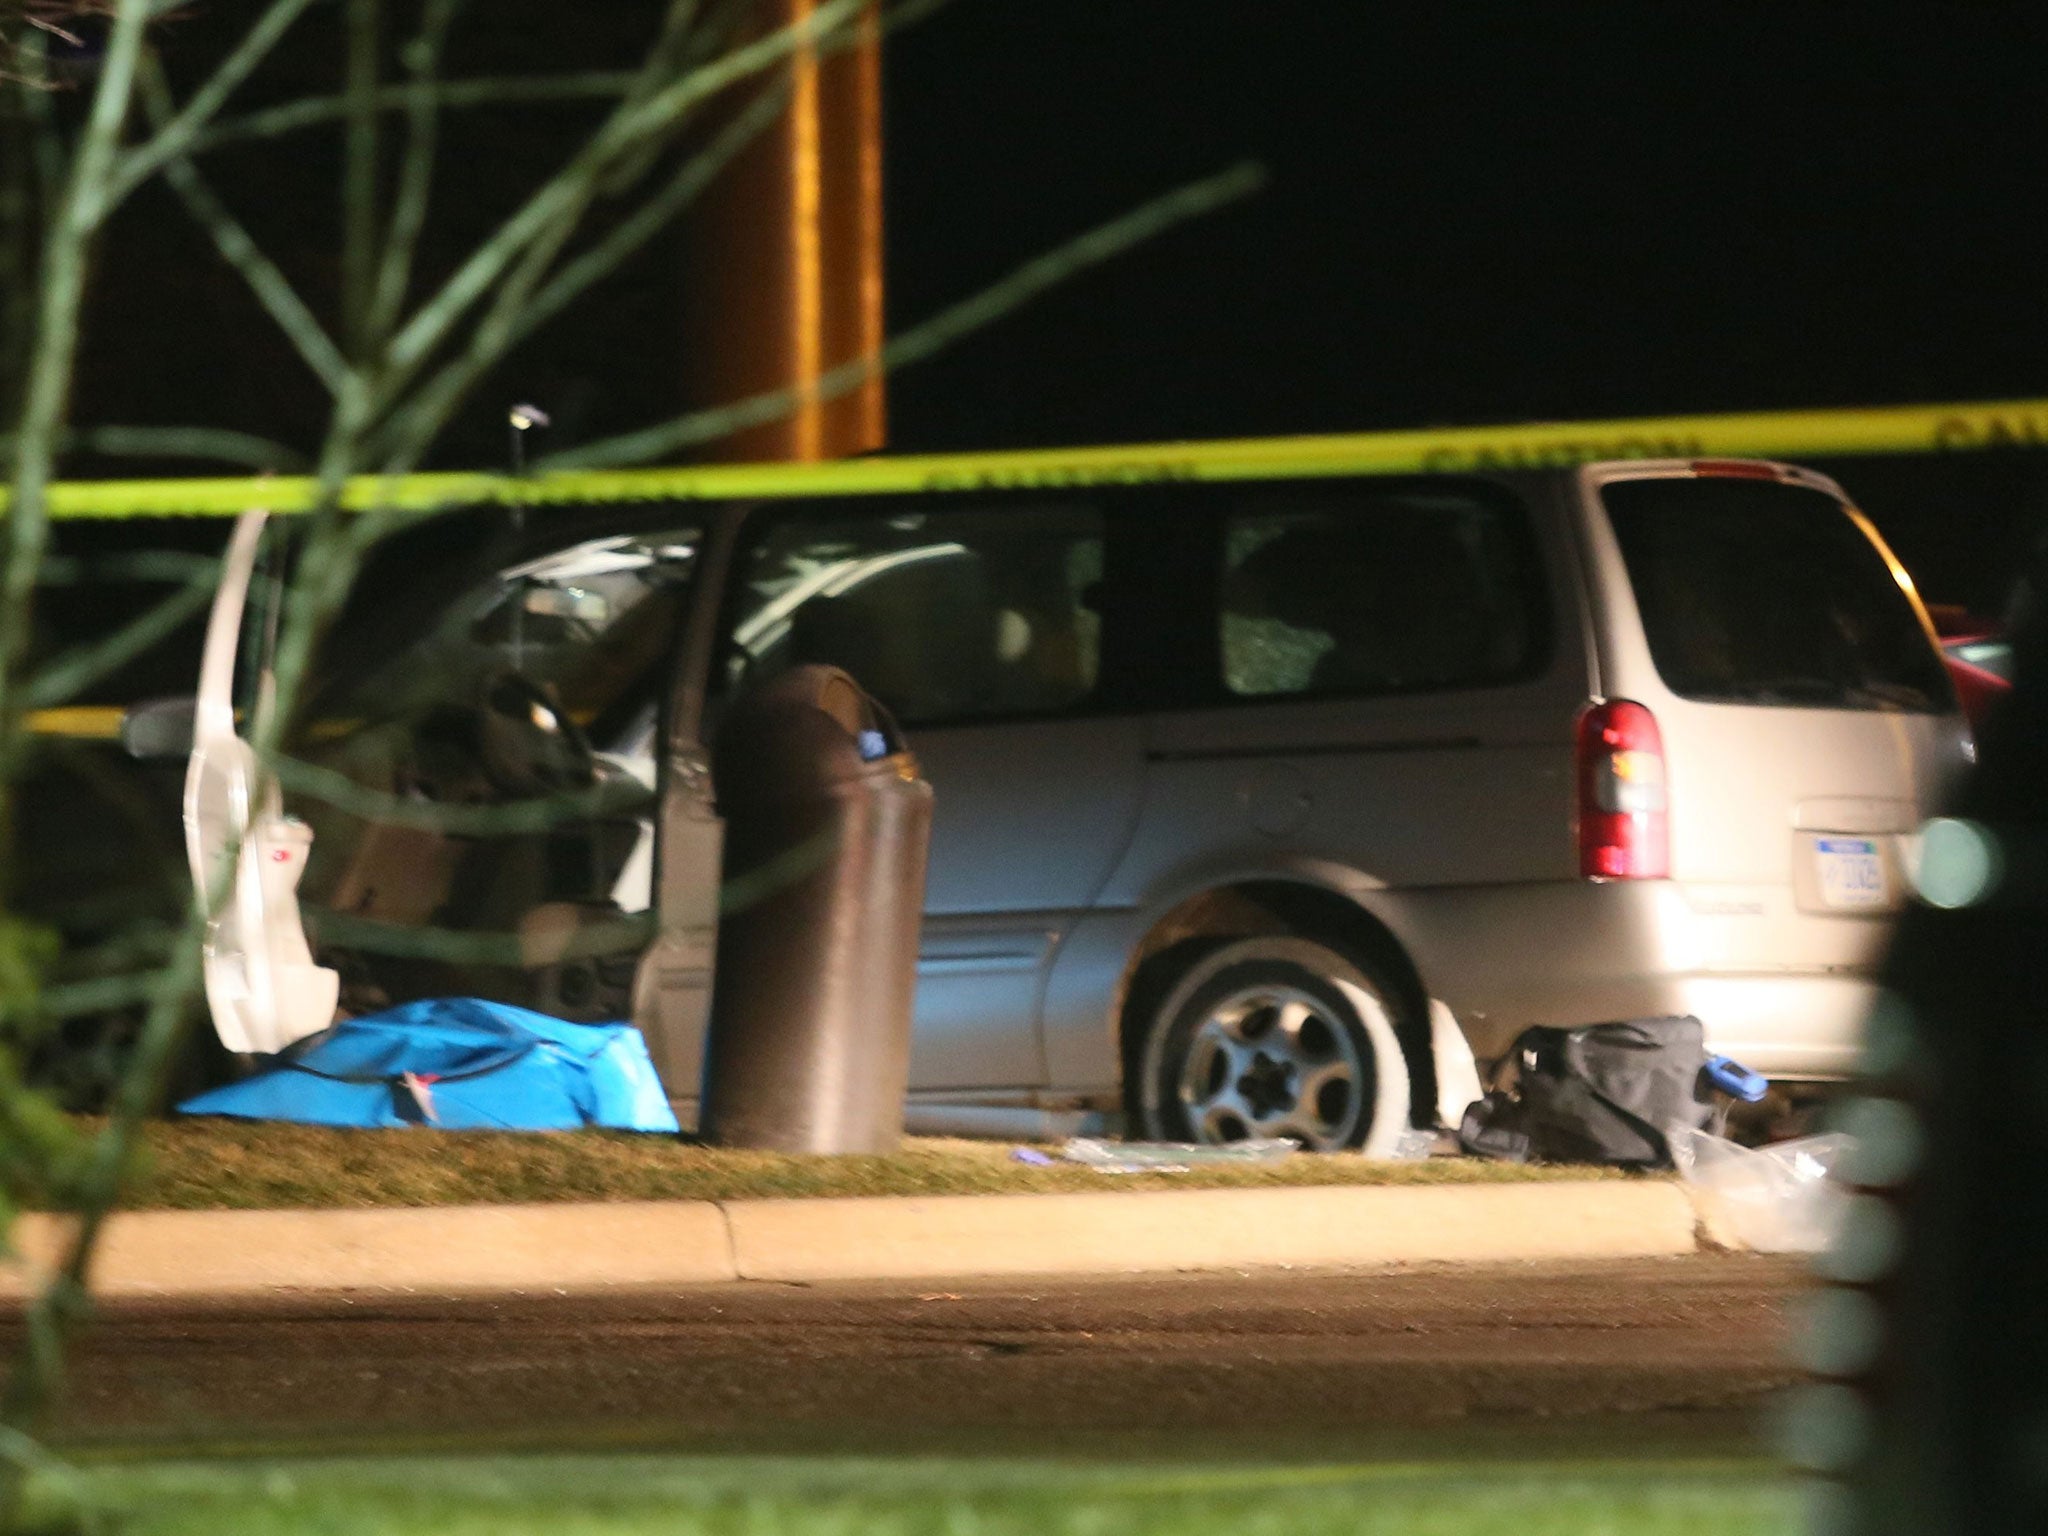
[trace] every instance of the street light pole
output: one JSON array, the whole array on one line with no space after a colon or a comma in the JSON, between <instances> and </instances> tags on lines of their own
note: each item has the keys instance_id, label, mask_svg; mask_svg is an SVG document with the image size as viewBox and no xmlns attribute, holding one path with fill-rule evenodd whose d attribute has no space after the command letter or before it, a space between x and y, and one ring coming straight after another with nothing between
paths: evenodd
<instances>
[{"instance_id":1,"label":"street light pole","mask_svg":"<svg viewBox=\"0 0 2048 1536\"><path fill-rule=\"evenodd\" d=\"M545 411L531 404L518 403L508 409L510 470L513 478L524 478L526 471L526 433L535 428L546 429L552 422ZM512 665L516 671L523 665L523 632L524 590L514 594L510 634ZM509 512L515 550L520 544L523 533L524 505L515 499Z\"/></svg>"}]
</instances>

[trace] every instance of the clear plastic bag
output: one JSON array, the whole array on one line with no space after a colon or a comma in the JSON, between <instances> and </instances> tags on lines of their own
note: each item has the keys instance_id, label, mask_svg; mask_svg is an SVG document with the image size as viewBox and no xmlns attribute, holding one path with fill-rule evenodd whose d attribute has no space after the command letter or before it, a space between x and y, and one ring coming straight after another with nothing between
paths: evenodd
<instances>
[{"instance_id":1,"label":"clear plastic bag","mask_svg":"<svg viewBox=\"0 0 2048 1536\"><path fill-rule=\"evenodd\" d=\"M1213 1145L1124 1142L1075 1137L1063 1144L1062 1157L1106 1173L1185 1172L1195 1166L1262 1164L1276 1162L1297 1152L1300 1147L1291 1139L1256 1139Z\"/></svg>"},{"instance_id":2,"label":"clear plastic bag","mask_svg":"<svg viewBox=\"0 0 2048 1536\"><path fill-rule=\"evenodd\" d=\"M1674 1126L1667 1133L1674 1163L1690 1189L1710 1234L1718 1241L1760 1252L1818 1252L1829 1246L1838 1231L1848 1197L1829 1176L1853 1147L1853 1137L1833 1132L1751 1148L1704 1131Z\"/></svg>"},{"instance_id":3,"label":"clear plastic bag","mask_svg":"<svg viewBox=\"0 0 2048 1536\"><path fill-rule=\"evenodd\" d=\"M1384 1156L1386 1161L1424 1161L1433 1156L1438 1142L1436 1131L1407 1128L1398 1134Z\"/></svg>"}]
</instances>

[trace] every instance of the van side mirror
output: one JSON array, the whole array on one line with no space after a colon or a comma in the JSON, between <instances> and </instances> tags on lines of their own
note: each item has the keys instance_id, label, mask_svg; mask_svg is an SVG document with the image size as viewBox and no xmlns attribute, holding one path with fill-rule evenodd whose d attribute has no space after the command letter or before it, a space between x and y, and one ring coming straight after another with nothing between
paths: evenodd
<instances>
[{"instance_id":1,"label":"van side mirror","mask_svg":"<svg viewBox=\"0 0 2048 1536\"><path fill-rule=\"evenodd\" d=\"M121 745L129 756L142 760L170 760L190 757L194 744L196 700L188 696L152 700L130 707L123 715L120 730Z\"/></svg>"}]
</instances>

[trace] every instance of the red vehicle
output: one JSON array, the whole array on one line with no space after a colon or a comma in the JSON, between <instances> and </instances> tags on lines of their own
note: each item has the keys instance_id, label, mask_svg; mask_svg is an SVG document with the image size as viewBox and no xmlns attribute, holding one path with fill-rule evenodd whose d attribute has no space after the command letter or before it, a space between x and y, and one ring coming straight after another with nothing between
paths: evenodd
<instances>
[{"instance_id":1,"label":"red vehicle","mask_svg":"<svg viewBox=\"0 0 2048 1536\"><path fill-rule=\"evenodd\" d=\"M2011 691L2011 645L2000 626L1958 607L1930 605L1928 610L1941 643L1946 664L1963 709L1974 731L1979 731L1998 700Z\"/></svg>"}]
</instances>

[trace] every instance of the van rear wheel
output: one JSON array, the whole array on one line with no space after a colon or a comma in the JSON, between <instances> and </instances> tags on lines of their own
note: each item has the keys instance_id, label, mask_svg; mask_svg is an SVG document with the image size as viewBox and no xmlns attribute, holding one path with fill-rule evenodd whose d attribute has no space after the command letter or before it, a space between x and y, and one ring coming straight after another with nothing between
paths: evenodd
<instances>
[{"instance_id":1,"label":"van rear wheel","mask_svg":"<svg viewBox=\"0 0 2048 1536\"><path fill-rule=\"evenodd\" d=\"M1210 952L1179 979L1147 1023L1138 1096L1142 1134L1158 1140L1209 1143L1287 1137L1316 1152L1362 1147L1368 1154L1388 1154L1406 1126L1410 1096L1408 1069L1389 1012L1387 987L1357 963L1322 945L1303 939L1266 937L1234 941Z\"/></svg>"}]
</instances>

